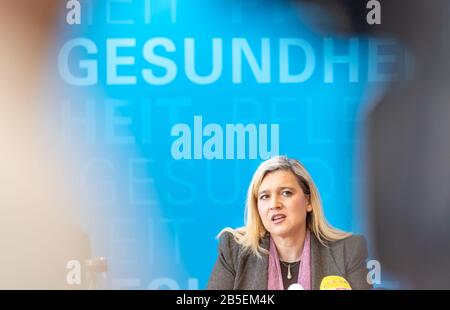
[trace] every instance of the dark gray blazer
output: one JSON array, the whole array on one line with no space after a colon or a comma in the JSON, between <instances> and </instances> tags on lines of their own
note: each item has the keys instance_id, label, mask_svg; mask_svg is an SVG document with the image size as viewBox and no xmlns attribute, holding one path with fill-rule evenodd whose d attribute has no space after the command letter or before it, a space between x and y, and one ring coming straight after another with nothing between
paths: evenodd
<instances>
[{"instance_id":1,"label":"dark gray blazer","mask_svg":"<svg viewBox=\"0 0 450 310\"><path fill-rule=\"evenodd\" d=\"M353 235L345 239L328 243L326 247L320 243L313 233L311 233L311 271L312 289L318 290L322 279L326 276L332 275L344 277L349 283L352 289L371 289L372 285L368 284L366 278L368 271L366 267L366 261L368 254L365 239L361 236ZM230 233L226 232L221 236L219 244L219 256L216 262L208 283L207 289L240 290L267 290L268 274L268 255L264 254L259 258L252 253L243 250L242 246L238 244ZM261 241L261 247L268 250L269 248L269 235L266 235Z\"/></svg>"}]
</instances>

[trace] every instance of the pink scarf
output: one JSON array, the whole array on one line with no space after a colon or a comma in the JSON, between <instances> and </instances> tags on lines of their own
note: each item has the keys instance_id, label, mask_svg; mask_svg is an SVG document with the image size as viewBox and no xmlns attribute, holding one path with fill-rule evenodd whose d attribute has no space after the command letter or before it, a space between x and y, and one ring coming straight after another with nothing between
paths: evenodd
<instances>
[{"instance_id":1,"label":"pink scarf","mask_svg":"<svg viewBox=\"0 0 450 310\"><path fill-rule=\"evenodd\" d=\"M269 263L268 270L268 290L282 290L284 289L279 259L276 247L274 241L270 237ZM310 247L310 233L307 228L306 233L305 240L301 258L301 271L299 268L299 271L297 283L301 285L305 290L311 290L311 280Z\"/></svg>"}]
</instances>

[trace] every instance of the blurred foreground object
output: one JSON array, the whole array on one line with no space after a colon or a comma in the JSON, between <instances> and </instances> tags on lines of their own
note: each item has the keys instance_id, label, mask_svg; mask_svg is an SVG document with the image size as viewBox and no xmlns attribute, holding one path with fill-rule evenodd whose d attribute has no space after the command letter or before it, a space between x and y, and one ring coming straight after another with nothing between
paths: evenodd
<instances>
[{"instance_id":1,"label":"blurred foreground object","mask_svg":"<svg viewBox=\"0 0 450 310\"><path fill-rule=\"evenodd\" d=\"M84 261L90 254L89 238L73 226L69 213L77 205L59 172L55 171L54 155L50 152L52 141L47 141L41 125L40 112L44 104L49 104L50 97L44 97L40 88L45 78L44 64L56 30L55 23L59 4L64 3L58 0L27 1L23 0L1 0L0 5L0 90L0 139L1 143L0 158L0 289L54 289L83 288L85 284L82 280L80 285L69 285L66 280L68 262L72 260Z\"/></svg>"},{"instance_id":2,"label":"blurred foreground object","mask_svg":"<svg viewBox=\"0 0 450 310\"><path fill-rule=\"evenodd\" d=\"M450 16L450 0L403 0L381 1L381 25L368 25L365 18L368 11L365 7L367 1L342 0L297 0L298 3L319 7L328 14L319 15L330 17L334 24L329 19L317 18L315 24L322 31L330 33L336 30L345 35L371 35L393 38L408 49L414 60L414 75L409 79L400 79L391 83L378 101L373 103L367 121L368 137L366 153L367 157L369 219L371 223L377 259L381 262L382 272L387 271L411 288L426 289L450 289L450 192L450 141L448 137L450 130L450 38L448 31Z\"/></svg>"},{"instance_id":3,"label":"blurred foreground object","mask_svg":"<svg viewBox=\"0 0 450 310\"><path fill-rule=\"evenodd\" d=\"M448 33L448 22L450 18L450 1L441 0L423 1L415 0L401 1L395 0L396 6L384 4L383 11L392 10L392 19L385 18L385 25L413 55L415 70L413 78L409 81L399 81L392 84L369 116L368 133L369 202L372 215L377 254L384 268L405 281L409 287L420 289L450 289L450 193L450 141L448 137L450 130L450 39Z\"/></svg>"}]
</instances>

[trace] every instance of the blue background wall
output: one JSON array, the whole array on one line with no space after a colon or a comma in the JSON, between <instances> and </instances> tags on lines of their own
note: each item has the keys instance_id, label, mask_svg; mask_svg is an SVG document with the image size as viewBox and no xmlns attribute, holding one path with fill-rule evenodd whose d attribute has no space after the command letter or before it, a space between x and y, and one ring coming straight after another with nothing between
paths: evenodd
<instances>
[{"instance_id":1,"label":"blue background wall","mask_svg":"<svg viewBox=\"0 0 450 310\"><path fill-rule=\"evenodd\" d=\"M246 191L252 175L262 159L174 159L170 151L175 138L170 134L175 124L186 123L193 129L194 116L202 116L204 125L214 122L225 128L225 124L279 124L279 153L301 160L311 173L320 191L327 219L335 226L348 231L365 232L363 213L358 204L358 187L363 182L357 169L361 163L357 151L361 144L359 131L364 109L363 99L368 90L384 81L383 77L370 71L369 58L377 53L369 38L326 37L314 31L301 20L306 11L288 1L200 0L178 1L136 1L82 1L82 25L68 26L62 18L60 44L55 50L61 53L66 43L82 38L94 43L97 53L90 55L82 45L73 49L67 62L61 61L53 67L59 78L59 89L66 94L58 103L52 121L57 129L59 144L78 160L71 163L69 176L86 203L74 212L82 228L90 235L94 253L108 257L110 285L115 288L204 288L217 255L217 233L226 226L242 226ZM160 48L155 50L157 54L172 59L178 67L176 78L166 85L151 85L144 80L141 70L152 68L157 75L163 76L167 72L149 63L143 56L143 45L154 37L168 38L177 48L170 54ZM232 58L232 39L245 38L257 61L262 61L262 39L268 38L270 43L263 52L270 52L270 83L258 82L244 57L242 64L242 83L233 83L232 70L239 66ZM223 71L217 81L207 85L197 85L186 77L184 70L184 38L194 38L196 69L199 74L208 75L212 66L212 38L222 38L223 56ZM122 76L135 76L136 81L129 85L108 83L106 76L109 57L106 46L107 39L134 39L135 46L118 48L118 55L134 57L134 64L120 66L117 73ZM304 50L293 48L287 60L293 74L300 72L307 66L313 71L305 81L294 83L280 83L279 44L281 38L294 38L303 40L312 47L307 55ZM80 68L80 60L98 60L98 80L88 86L71 85L70 73L81 78L87 73ZM337 55L350 55L344 64L333 64Z\"/></svg>"}]
</instances>

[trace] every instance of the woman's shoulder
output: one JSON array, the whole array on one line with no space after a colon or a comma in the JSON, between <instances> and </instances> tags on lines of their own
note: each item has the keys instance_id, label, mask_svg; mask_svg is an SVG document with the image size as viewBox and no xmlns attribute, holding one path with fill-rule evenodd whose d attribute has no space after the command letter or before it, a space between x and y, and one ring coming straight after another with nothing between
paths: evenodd
<instances>
[{"instance_id":1,"label":"woman's shoulder","mask_svg":"<svg viewBox=\"0 0 450 310\"><path fill-rule=\"evenodd\" d=\"M356 248L367 247L367 244L366 239L363 235L355 234L350 234L350 235L342 239L333 241L328 241L327 243L330 248L336 248L343 247L347 249L352 248Z\"/></svg>"},{"instance_id":2,"label":"woman's shoulder","mask_svg":"<svg viewBox=\"0 0 450 310\"><path fill-rule=\"evenodd\" d=\"M239 239L243 240L244 238L245 232L238 229L228 229L223 231L220 235L219 240L219 251L227 256L231 257L235 261L239 261L242 259L252 255L252 251L247 247L245 247L242 243L238 241ZM259 242L264 243L265 238Z\"/></svg>"},{"instance_id":3,"label":"woman's shoulder","mask_svg":"<svg viewBox=\"0 0 450 310\"><path fill-rule=\"evenodd\" d=\"M333 241L329 241L328 243L331 250L336 253L340 252L344 254L347 259L354 260L360 260L368 257L368 252L366 238L362 235L352 234L347 237L340 240Z\"/></svg>"},{"instance_id":4,"label":"woman's shoulder","mask_svg":"<svg viewBox=\"0 0 450 310\"><path fill-rule=\"evenodd\" d=\"M358 245L356 244L366 243L366 240L364 236L359 234L350 234L350 235L342 239L333 241L329 241L330 246L343 246L341 245L347 246Z\"/></svg>"},{"instance_id":5,"label":"woman's shoulder","mask_svg":"<svg viewBox=\"0 0 450 310\"><path fill-rule=\"evenodd\" d=\"M226 230L221 233L219 239L219 249L222 251L232 253L237 253L243 250L243 246L242 245L238 243L237 238L235 234L236 234L240 233L236 231L232 232L230 230Z\"/></svg>"},{"instance_id":6,"label":"woman's shoulder","mask_svg":"<svg viewBox=\"0 0 450 310\"><path fill-rule=\"evenodd\" d=\"M226 230L226 231L221 232L219 236L219 247L225 249L229 249L238 246L238 244L233 234L230 230Z\"/></svg>"}]
</instances>

